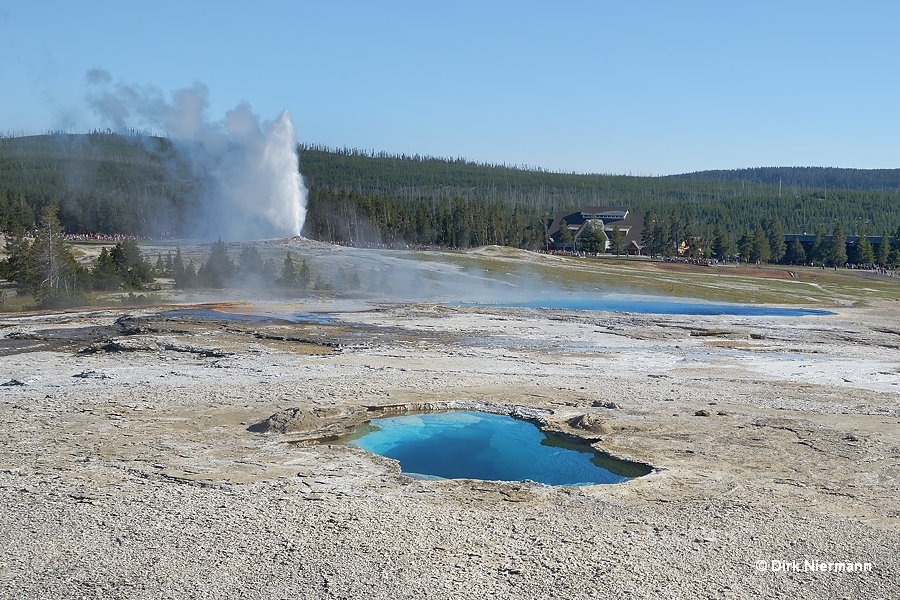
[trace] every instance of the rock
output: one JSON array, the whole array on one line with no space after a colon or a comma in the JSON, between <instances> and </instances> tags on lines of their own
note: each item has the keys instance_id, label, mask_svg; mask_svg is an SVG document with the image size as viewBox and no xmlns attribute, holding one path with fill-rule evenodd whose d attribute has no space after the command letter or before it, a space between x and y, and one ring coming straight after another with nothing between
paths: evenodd
<instances>
[{"instance_id":1,"label":"rock","mask_svg":"<svg viewBox=\"0 0 900 600\"><path fill-rule=\"evenodd\" d=\"M710 412L706 410L697 410L694 414L695 416L708 417L710 416Z\"/></svg>"},{"instance_id":2,"label":"rock","mask_svg":"<svg viewBox=\"0 0 900 600\"><path fill-rule=\"evenodd\" d=\"M620 405L612 401L606 401L596 400L592 402L592 407L598 407L610 409L620 409L621 407Z\"/></svg>"},{"instance_id":3,"label":"rock","mask_svg":"<svg viewBox=\"0 0 900 600\"><path fill-rule=\"evenodd\" d=\"M247 428L249 432L260 433L289 433L312 430L322 425L321 418L311 411L304 411L300 407L291 408L275 413L266 419Z\"/></svg>"},{"instance_id":4,"label":"rock","mask_svg":"<svg viewBox=\"0 0 900 600\"><path fill-rule=\"evenodd\" d=\"M72 376L76 378L89 379L110 379L111 377L107 374L100 372L92 370L83 370L83 371Z\"/></svg>"},{"instance_id":5,"label":"rock","mask_svg":"<svg viewBox=\"0 0 900 600\"><path fill-rule=\"evenodd\" d=\"M142 342L138 340L123 340L116 339L112 340L94 343L80 350L80 354L110 353L131 352L143 352L158 351L158 346L154 343Z\"/></svg>"},{"instance_id":6,"label":"rock","mask_svg":"<svg viewBox=\"0 0 900 600\"><path fill-rule=\"evenodd\" d=\"M712 329L706 329L702 330L690 330L690 336L695 337L702 337L721 336L730 335L732 332L728 330Z\"/></svg>"},{"instance_id":7,"label":"rock","mask_svg":"<svg viewBox=\"0 0 900 600\"><path fill-rule=\"evenodd\" d=\"M613 430L612 426L607 422L596 415L588 413L571 418L567 422L571 427L599 434L610 434Z\"/></svg>"}]
</instances>

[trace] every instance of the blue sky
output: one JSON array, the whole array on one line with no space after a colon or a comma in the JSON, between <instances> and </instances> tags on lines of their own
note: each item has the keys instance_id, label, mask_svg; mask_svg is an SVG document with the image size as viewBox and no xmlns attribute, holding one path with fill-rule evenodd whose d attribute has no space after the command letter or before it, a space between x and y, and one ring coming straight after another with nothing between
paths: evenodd
<instances>
[{"instance_id":1,"label":"blue sky","mask_svg":"<svg viewBox=\"0 0 900 600\"><path fill-rule=\"evenodd\" d=\"M39 133L54 129L84 131L102 125L86 104L85 72L99 67L124 84L157 87L165 96L199 82L209 87L209 120L220 120L228 110L245 101L262 119L274 119L286 108L293 118L298 141L401 153L456 157L565 171L656 175L706 169L763 166L825 166L900 169L900 3L892 2L528 2L257 1L241 2L182 0L172 2L0 0L0 133Z\"/></svg>"}]
</instances>

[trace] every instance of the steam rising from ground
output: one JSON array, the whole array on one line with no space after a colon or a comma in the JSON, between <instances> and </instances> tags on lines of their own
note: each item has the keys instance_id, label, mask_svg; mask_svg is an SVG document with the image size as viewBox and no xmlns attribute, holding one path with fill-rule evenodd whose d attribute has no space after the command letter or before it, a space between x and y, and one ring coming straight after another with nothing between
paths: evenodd
<instances>
[{"instance_id":1,"label":"steam rising from ground","mask_svg":"<svg viewBox=\"0 0 900 600\"><path fill-rule=\"evenodd\" d=\"M95 69L87 72L89 106L115 131L133 129L160 132L173 140L203 185L199 216L194 232L202 237L241 240L299 236L305 219L307 194L299 169L295 133L287 110L275 120L260 121L248 104L240 104L218 121L207 121L209 89L198 81L190 87L175 91L168 101L158 88L114 82L109 72Z\"/></svg>"}]
</instances>

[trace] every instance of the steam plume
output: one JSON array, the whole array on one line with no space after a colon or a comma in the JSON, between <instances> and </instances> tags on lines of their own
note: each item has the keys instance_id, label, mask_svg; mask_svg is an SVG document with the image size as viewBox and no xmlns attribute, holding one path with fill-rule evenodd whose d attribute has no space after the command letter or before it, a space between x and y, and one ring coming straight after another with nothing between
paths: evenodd
<instances>
[{"instance_id":1,"label":"steam plume","mask_svg":"<svg viewBox=\"0 0 900 600\"><path fill-rule=\"evenodd\" d=\"M89 105L108 125L118 131L130 129L160 131L177 143L194 172L204 183L201 201L201 224L196 234L233 240L246 240L300 235L306 212L307 190L299 173L295 133L287 110L274 120L260 121L247 104L241 104L226 113L224 119L213 121L206 119L209 91L200 81L173 93L169 102L156 87L132 85L114 81L109 73L100 69L92 69L86 73Z\"/></svg>"}]
</instances>

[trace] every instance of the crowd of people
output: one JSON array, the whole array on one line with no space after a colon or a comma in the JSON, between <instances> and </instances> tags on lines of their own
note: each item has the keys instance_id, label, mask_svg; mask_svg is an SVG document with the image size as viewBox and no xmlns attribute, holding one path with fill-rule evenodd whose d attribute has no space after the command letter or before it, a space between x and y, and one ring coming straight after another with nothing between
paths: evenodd
<instances>
[{"instance_id":1,"label":"crowd of people","mask_svg":"<svg viewBox=\"0 0 900 600\"><path fill-rule=\"evenodd\" d=\"M864 264L846 263L844 268L855 270L862 270L873 271L877 274L892 277L898 277L900 274L896 269L890 268L875 264Z\"/></svg>"},{"instance_id":2,"label":"crowd of people","mask_svg":"<svg viewBox=\"0 0 900 600\"><path fill-rule=\"evenodd\" d=\"M118 242L127 240L136 241L141 238L135 235L119 234L112 234L90 233L88 234L65 234L64 237L67 241L74 242L90 242L94 241L99 242Z\"/></svg>"},{"instance_id":3,"label":"crowd of people","mask_svg":"<svg viewBox=\"0 0 900 600\"><path fill-rule=\"evenodd\" d=\"M543 254L558 256L575 256L579 257L596 256L607 253L593 253L581 251L582 250L575 251L567 249L540 249L536 252ZM625 253L623 253L617 256L626 258L632 255Z\"/></svg>"},{"instance_id":4,"label":"crowd of people","mask_svg":"<svg viewBox=\"0 0 900 600\"><path fill-rule=\"evenodd\" d=\"M720 261L718 259L708 258L696 258L681 256L673 256L671 257L664 257L662 262L673 263L680 263L701 266L713 266L718 265Z\"/></svg>"},{"instance_id":5,"label":"crowd of people","mask_svg":"<svg viewBox=\"0 0 900 600\"><path fill-rule=\"evenodd\" d=\"M458 247L432 245L401 242L391 243L376 242L356 241L358 242L340 240L329 242L332 244L346 247L370 249L409 250L419 250L423 251L436 250L458 250Z\"/></svg>"}]
</instances>

